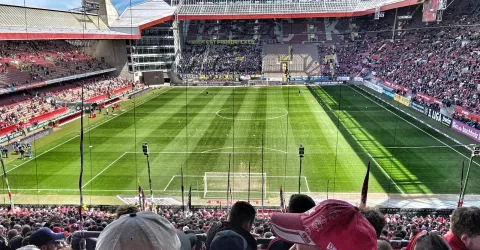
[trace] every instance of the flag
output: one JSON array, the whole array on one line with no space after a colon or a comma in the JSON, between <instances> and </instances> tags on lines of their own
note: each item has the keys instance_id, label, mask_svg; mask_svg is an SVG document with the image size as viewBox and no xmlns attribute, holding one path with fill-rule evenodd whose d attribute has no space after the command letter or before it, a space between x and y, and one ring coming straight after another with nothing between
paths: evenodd
<instances>
[{"instance_id":1,"label":"flag","mask_svg":"<svg viewBox=\"0 0 480 250\"><path fill-rule=\"evenodd\" d=\"M283 213L287 212L286 211L286 208L284 195L283 186L281 186L280 189L280 206Z\"/></svg>"},{"instance_id":2,"label":"flag","mask_svg":"<svg viewBox=\"0 0 480 250\"><path fill-rule=\"evenodd\" d=\"M192 187L190 183L189 193L188 194L187 207L189 211L192 210L191 197Z\"/></svg>"},{"instance_id":3,"label":"flag","mask_svg":"<svg viewBox=\"0 0 480 250\"><path fill-rule=\"evenodd\" d=\"M370 160L368 163L367 172L364 181L362 189L360 205L359 204L359 208L366 208L367 199L368 191L369 178L370 168Z\"/></svg>"},{"instance_id":4,"label":"flag","mask_svg":"<svg viewBox=\"0 0 480 250\"><path fill-rule=\"evenodd\" d=\"M10 210L13 214L14 208L14 204L11 191L10 188L7 176L7 173L4 164L3 159L0 155L0 161L2 166L3 172L3 174L7 188L10 204Z\"/></svg>"},{"instance_id":5,"label":"flag","mask_svg":"<svg viewBox=\"0 0 480 250\"><path fill-rule=\"evenodd\" d=\"M460 194L458 203L457 207L459 208L463 206L463 202L461 198L464 185L464 169L465 165L464 164L464 160L462 163L462 169L460 185Z\"/></svg>"}]
</instances>

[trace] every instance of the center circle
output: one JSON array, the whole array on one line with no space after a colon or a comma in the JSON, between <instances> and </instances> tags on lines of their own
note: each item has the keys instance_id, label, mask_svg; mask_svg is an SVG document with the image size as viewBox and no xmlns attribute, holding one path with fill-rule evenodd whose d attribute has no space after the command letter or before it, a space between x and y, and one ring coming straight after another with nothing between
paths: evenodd
<instances>
[{"instance_id":1,"label":"center circle","mask_svg":"<svg viewBox=\"0 0 480 250\"><path fill-rule=\"evenodd\" d=\"M222 118L227 119L234 120L255 121L266 120L277 119L285 116L288 115L288 111L286 109L274 107L269 107L270 110L264 112L265 116L265 118L252 118L251 116L255 114L262 114L259 112L248 112L236 111L235 109L235 117L236 118L232 117L233 113L233 108L226 108L216 111L216 115Z\"/></svg>"}]
</instances>

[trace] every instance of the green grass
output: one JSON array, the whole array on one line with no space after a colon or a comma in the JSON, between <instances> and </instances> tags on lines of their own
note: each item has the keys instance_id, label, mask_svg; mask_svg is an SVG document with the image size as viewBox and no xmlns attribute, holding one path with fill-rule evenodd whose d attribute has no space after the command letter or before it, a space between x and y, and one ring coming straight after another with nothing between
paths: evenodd
<instances>
[{"instance_id":1,"label":"green grass","mask_svg":"<svg viewBox=\"0 0 480 250\"><path fill-rule=\"evenodd\" d=\"M262 166L262 134L264 143L264 163L268 197L277 197L280 185L284 186L286 192L297 192L299 167L298 146L303 143L305 150L301 186L303 192L326 192L328 185L329 192L360 192L368 161L371 161L370 192L385 193L430 194L458 193L462 160L469 161L462 155L468 153L463 147L449 147L453 142L406 116L367 99L368 94L359 88L347 86L308 87L208 88L209 96L205 95L205 88L178 88L162 89L136 100L137 105L134 110L131 100L122 105L127 112L106 118L101 115L95 122L91 121L90 127L85 134L85 148L84 195L135 195L138 184L148 191L148 176L146 158L141 151L141 143L149 142L152 183L155 196L179 194L181 182L180 174L183 167L186 190L190 184L193 190L203 197L205 172L227 172L230 160L232 172L247 172L249 161L253 173L260 173ZM78 181L80 161L78 132L80 123L76 121L62 127L59 131L36 142L36 158L30 161L10 160L7 164L8 178L14 193L29 194L58 194L78 194ZM468 189L469 193L479 193L480 182L472 181L479 176L478 165L473 166ZM213 179L207 197L223 197L225 193ZM246 177L238 177L233 181L233 190L238 192L245 189ZM260 189L256 178L251 184L257 193ZM238 193L237 197L243 197L246 193Z\"/></svg>"}]
</instances>

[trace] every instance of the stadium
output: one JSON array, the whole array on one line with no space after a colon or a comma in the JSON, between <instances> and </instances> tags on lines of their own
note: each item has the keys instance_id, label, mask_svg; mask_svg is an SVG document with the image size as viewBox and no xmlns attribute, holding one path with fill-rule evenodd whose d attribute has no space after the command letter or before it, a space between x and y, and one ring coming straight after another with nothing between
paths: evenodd
<instances>
[{"instance_id":1,"label":"stadium","mask_svg":"<svg viewBox=\"0 0 480 250\"><path fill-rule=\"evenodd\" d=\"M273 214L285 212L291 195L305 194L319 204L333 199L345 201L354 206L373 208L384 216L388 224L383 226L382 236L395 250L407 246L419 230L440 232L443 237L450 229L449 217L456 208L480 206L480 156L479 39L480 2L473 0L233 0L149 0L129 5L120 13L110 0L78 0L77 7L67 10L0 4L0 149L2 162L1 219L5 244L11 240L7 233L17 225L47 223L63 232L71 232L69 243L73 249L94 249L98 236L115 218L115 209L120 205L137 206L139 210L154 211L197 238L195 249L209 249L207 231L217 222L223 221L236 201L246 201L255 207L257 217L251 230L261 249L267 249L272 235L282 238L274 229ZM77 229L91 231L90 235L73 234ZM475 243L465 243L466 249L477 250ZM79 248L75 242L84 238L87 244ZM51 224L49 218L65 219Z\"/></svg>"}]
</instances>

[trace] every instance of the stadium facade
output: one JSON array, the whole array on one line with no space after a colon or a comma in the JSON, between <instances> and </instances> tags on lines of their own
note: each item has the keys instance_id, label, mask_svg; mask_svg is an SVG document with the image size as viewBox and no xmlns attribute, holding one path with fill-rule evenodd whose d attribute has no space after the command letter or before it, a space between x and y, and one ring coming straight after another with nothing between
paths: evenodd
<instances>
[{"instance_id":1,"label":"stadium facade","mask_svg":"<svg viewBox=\"0 0 480 250\"><path fill-rule=\"evenodd\" d=\"M104 60L115 68L115 75L136 80L144 80L144 72L157 72L154 78L160 84L181 80L176 76L183 72L179 67L185 45L192 41L199 43L203 40L220 44L235 43L250 40L255 42L284 43L283 39L261 34L261 31L274 25L272 21L291 23L295 19L321 20L325 19L325 30L319 30L312 24L305 40L315 42L324 39L315 34L328 32L330 18L365 16L373 14L377 19L387 10L423 3L423 0L364 0L284 1L231 1L175 0L168 3L162 0L151 0L129 7L119 15L110 0L84 0L82 7L68 11L62 11L5 5L0 5L2 16L0 32L0 40L50 40L54 39L71 40L89 40L89 46L84 50L99 60ZM232 34L222 36L213 34L207 38L191 35L208 25L213 25L213 30L218 32L222 28L241 25L251 29L249 35L239 38ZM440 16L443 9L440 2L438 10ZM255 73L262 73L257 70L251 70ZM226 25L221 22L233 22ZM281 73L280 67L276 72Z\"/></svg>"}]
</instances>

